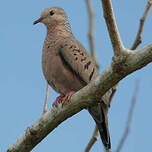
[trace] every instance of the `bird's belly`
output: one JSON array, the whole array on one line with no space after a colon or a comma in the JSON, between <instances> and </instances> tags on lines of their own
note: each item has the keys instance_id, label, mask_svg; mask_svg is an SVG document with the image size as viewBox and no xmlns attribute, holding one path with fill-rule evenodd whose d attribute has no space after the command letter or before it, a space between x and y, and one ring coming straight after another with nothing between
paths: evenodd
<instances>
[{"instance_id":1,"label":"bird's belly","mask_svg":"<svg viewBox=\"0 0 152 152\"><path fill-rule=\"evenodd\" d=\"M42 55L42 67L45 78L53 89L57 92L63 95L64 95L71 91L77 91L84 87L84 84L82 84L78 77L71 71L63 64L62 60L59 55L47 55L47 59L45 54L45 56Z\"/></svg>"}]
</instances>

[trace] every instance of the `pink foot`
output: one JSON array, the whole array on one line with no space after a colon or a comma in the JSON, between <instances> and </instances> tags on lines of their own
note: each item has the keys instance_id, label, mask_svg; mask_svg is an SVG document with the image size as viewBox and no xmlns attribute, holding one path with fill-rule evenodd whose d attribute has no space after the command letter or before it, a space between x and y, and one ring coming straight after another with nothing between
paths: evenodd
<instances>
[{"instance_id":1,"label":"pink foot","mask_svg":"<svg viewBox=\"0 0 152 152\"><path fill-rule=\"evenodd\" d=\"M75 92L76 91L72 91L68 93L64 96L62 95L56 98L57 99L53 102L52 106L56 106L56 108L58 103L62 103L63 106L67 101L69 101L71 97Z\"/></svg>"},{"instance_id":2,"label":"pink foot","mask_svg":"<svg viewBox=\"0 0 152 152\"><path fill-rule=\"evenodd\" d=\"M61 95L60 96L59 95L53 103L52 106L57 106L57 104L61 102L63 97L65 96Z\"/></svg>"},{"instance_id":3,"label":"pink foot","mask_svg":"<svg viewBox=\"0 0 152 152\"><path fill-rule=\"evenodd\" d=\"M68 93L62 98L62 105L63 105L68 101L69 101L71 97L75 92L76 91L72 91Z\"/></svg>"}]
</instances>

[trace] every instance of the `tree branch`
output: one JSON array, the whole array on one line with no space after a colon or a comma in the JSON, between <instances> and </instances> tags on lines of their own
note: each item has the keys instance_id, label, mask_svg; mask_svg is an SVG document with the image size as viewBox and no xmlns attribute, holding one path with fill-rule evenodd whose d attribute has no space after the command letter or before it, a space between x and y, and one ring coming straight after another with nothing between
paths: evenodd
<instances>
[{"instance_id":1,"label":"tree branch","mask_svg":"<svg viewBox=\"0 0 152 152\"><path fill-rule=\"evenodd\" d=\"M117 57L113 57L113 60L110 66L104 70L102 74L99 76L93 81L72 96L70 102L62 107L61 103L57 108L54 108L49 111L43 115L42 114L41 118L34 123L28 128L26 130L17 140L7 151L8 152L28 152L31 150L45 137L62 122L73 115L77 113L83 109L96 104L95 100L96 101L100 101L101 97L111 88L121 80L129 74L145 66L149 63L152 62L152 44L149 45L139 50L131 51L130 51L129 55L126 56L126 60L121 60L121 58Z\"/></svg>"},{"instance_id":2,"label":"tree branch","mask_svg":"<svg viewBox=\"0 0 152 152\"><path fill-rule=\"evenodd\" d=\"M139 28L135 41L132 46L131 49L131 50L135 50L142 41L141 36L143 29L146 18L150 8L152 4L152 1L150 0L148 0L147 3L146 8L141 19L140 18L140 23Z\"/></svg>"},{"instance_id":3,"label":"tree branch","mask_svg":"<svg viewBox=\"0 0 152 152\"><path fill-rule=\"evenodd\" d=\"M101 0L103 8L103 12L104 16L106 22L110 37L114 52L115 56L118 56L123 53L127 53L128 52L124 51L124 47L122 43L118 29L116 23L114 14L111 2L111 0Z\"/></svg>"},{"instance_id":4,"label":"tree branch","mask_svg":"<svg viewBox=\"0 0 152 152\"><path fill-rule=\"evenodd\" d=\"M84 151L85 152L89 152L91 148L98 139L98 130L97 125L94 130L93 134L89 142Z\"/></svg>"},{"instance_id":5,"label":"tree branch","mask_svg":"<svg viewBox=\"0 0 152 152\"><path fill-rule=\"evenodd\" d=\"M47 112L48 100L49 100L50 88L48 82L47 83L46 92L45 101L44 105L43 114Z\"/></svg>"},{"instance_id":6,"label":"tree branch","mask_svg":"<svg viewBox=\"0 0 152 152\"><path fill-rule=\"evenodd\" d=\"M116 152L120 152L121 149L127 137L130 130L130 127L133 116L133 112L135 107L137 94L139 89L139 83L137 80L135 90L133 95L131 104L130 109L128 115L128 119L126 124L126 128L123 135L117 148Z\"/></svg>"}]
</instances>

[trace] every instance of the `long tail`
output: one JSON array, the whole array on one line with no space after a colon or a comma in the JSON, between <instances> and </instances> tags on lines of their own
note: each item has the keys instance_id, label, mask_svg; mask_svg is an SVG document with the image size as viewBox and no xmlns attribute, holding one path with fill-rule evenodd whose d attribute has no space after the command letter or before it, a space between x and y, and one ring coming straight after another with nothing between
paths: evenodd
<instances>
[{"instance_id":1,"label":"long tail","mask_svg":"<svg viewBox=\"0 0 152 152\"><path fill-rule=\"evenodd\" d=\"M99 104L95 106L88 109L89 112L95 121L97 125L100 135L102 141L106 150L110 150L111 148L110 136L108 126L108 121L107 112L108 110L106 105L102 102L101 103L97 103Z\"/></svg>"}]
</instances>

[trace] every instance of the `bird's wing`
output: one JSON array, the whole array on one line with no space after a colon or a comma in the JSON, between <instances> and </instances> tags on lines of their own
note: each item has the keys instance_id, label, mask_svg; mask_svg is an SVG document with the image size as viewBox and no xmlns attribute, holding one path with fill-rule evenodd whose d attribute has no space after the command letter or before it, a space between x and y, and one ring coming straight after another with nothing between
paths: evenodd
<instances>
[{"instance_id":1,"label":"bird's wing","mask_svg":"<svg viewBox=\"0 0 152 152\"><path fill-rule=\"evenodd\" d=\"M88 83L96 77L97 77L98 73L97 69L96 68L93 60L89 54L87 52L83 46L77 40L73 39L67 39L63 42L62 42L60 47L59 54L63 60L65 60L66 63L70 68L72 70L80 77L81 77L81 79L87 83Z\"/></svg>"}]
</instances>

